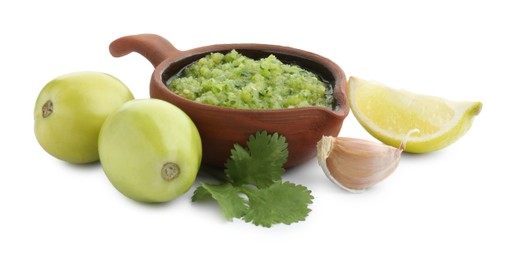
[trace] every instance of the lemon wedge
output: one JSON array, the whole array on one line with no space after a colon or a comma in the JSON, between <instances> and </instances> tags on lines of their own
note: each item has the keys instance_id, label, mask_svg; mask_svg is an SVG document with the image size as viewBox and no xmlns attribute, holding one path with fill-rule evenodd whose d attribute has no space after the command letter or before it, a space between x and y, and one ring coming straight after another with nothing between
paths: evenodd
<instances>
[{"instance_id":1,"label":"lemon wedge","mask_svg":"<svg viewBox=\"0 0 511 260\"><path fill-rule=\"evenodd\" d=\"M482 102L459 102L433 96L422 95L403 90L394 89L377 82L365 80L354 77L350 77L348 84L348 99L352 112L360 124L373 136L385 144L398 147L410 131L415 129L419 131L408 137L404 151L414 153L425 153L441 149L455 142L469 130L475 116L479 114L482 108Z\"/></svg>"}]
</instances>

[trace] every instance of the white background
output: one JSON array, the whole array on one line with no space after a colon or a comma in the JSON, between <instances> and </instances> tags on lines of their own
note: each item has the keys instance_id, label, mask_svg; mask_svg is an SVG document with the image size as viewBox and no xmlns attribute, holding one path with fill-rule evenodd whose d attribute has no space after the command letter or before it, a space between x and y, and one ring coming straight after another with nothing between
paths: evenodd
<instances>
[{"instance_id":1,"label":"white background","mask_svg":"<svg viewBox=\"0 0 511 260\"><path fill-rule=\"evenodd\" d=\"M1 123L0 146L0 259L171 259L175 258L274 259L312 258L357 259L511 259L511 186L509 126L509 95L511 68L511 10L505 1L310 1L306 3L260 0L246 4L242 1L61 1L5 1L0 4ZM140 33L156 33L166 38L181 50L219 43L266 43L290 46L314 52L332 59L343 68L347 75L376 80L397 88L458 100L482 101L483 108L469 132L456 143L441 151L422 155L404 155L396 172L383 182L363 194L349 194L331 183L313 160L286 173L284 179L309 187L315 197L311 212L305 222L264 228L236 220L226 223L216 204L194 204L190 199L193 189L170 203L155 205L142 204L129 200L114 189L105 176L99 164L73 165L58 160L45 153L38 144L33 133L33 110L37 94L47 82L61 74L85 70L101 71L114 75L128 85L137 98L149 98L149 78L153 69L150 63L137 53L114 59L108 52L109 42L121 36ZM339 135L373 140L350 114Z\"/></svg>"}]
</instances>

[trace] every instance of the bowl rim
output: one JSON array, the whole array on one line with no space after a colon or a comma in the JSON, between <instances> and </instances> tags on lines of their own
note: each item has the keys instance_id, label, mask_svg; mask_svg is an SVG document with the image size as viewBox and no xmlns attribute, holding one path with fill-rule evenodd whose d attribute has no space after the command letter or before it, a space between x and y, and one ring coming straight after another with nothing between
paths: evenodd
<instances>
[{"instance_id":1,"label":"bowl rim","mask_svg":"<svg viewBox=\"0 0 511 260\"><path fill-rule=\"evenodd\" d=\"M347 98L347 80L344 71L335 63L327 58L311 52L287 46L253 43L233 43L231 44L217 44L199 47L185 51L178 51L179 53L174 53L157 65L154 70L151 79L152 83L150 87L151 91L151 96L153 96L153 88L157 88L173 98L178 100L182 103L186 103L194 108L212 110L223 112L247 114L255 114L268 113L266 114L289 112L303 112L313 110L323 111L332 115L343 118L347 116L349 112L349 106ZM322 66L332 74L333 78L332 86L334 93L334 97L339 104L334 109L318 106L314 106L274 109L246 109L226 107L203 103L180 96L167 87L163 78L165 73L171 65L187 59L195 57L193 56L202 57L213 52L227 52L234 49L243 51L248 50L258 51L275 54L276 56L281 55L292 56L301 58ZM194 61L198 60L198 58L179 68L181 69Z\"/></svg>"}]
</instances>

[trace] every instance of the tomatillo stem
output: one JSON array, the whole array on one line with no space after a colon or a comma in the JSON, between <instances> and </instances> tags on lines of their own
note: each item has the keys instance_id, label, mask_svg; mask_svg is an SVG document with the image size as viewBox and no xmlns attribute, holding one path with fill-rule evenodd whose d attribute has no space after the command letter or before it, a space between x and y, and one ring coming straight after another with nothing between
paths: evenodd
<instances>
[{"instance_id":1,"label":"tomatillo stem","mask_svg":"<svg viewBox=\"0 0 511 260\"><path fill-rule=\"evenodd\" d=\"M52 114L53 110L53 104L51 100L47 100L49 101L46 101L42 108L42 112L43 118L47 118L48 116Z\"/></svg>"},{"instance_id":2,"label":"tomatillo stem","mask_svg":"<svg viewBox=\"0 0 511 260\"><path fill-rule=\"evenodd\" d=\"M164 164L161 170L161 175L164 180L169 181L170 181L178 177L180 172L180 169L178 165L174 163L170 162L169 162L165 164Z\"/></svg>"}]
</instances>

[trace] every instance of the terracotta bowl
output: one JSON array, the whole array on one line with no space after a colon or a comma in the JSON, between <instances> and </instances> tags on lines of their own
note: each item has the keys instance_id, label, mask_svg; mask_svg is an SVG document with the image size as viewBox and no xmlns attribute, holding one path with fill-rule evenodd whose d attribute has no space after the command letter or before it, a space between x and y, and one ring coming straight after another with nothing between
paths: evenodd
<instances>
[{"instance_id":1,"label":"terracotta bowl","mask_svg":"<svg viewBox=\"0 0 511 260\"><path fill-rule=\"evenodd\" d=\"M115 57L119 57L135 51L150 61L155 68L150 81L150 97L167 101L177 106L190 116L196 125L201 135L203 146L203 164L208 166L223 167L230 155L230 151L235 143L245 145L248 137L258 131L265 130L270 133L276 132L284 136L288 144L289 157L285 167L289 168L305 162L313 158L316 153L316 144L323 135L337 136L349 111L347 96L347 83L345 75L341 68L329 59L310 52L288 47L264 44L221 44L201 47L184 51L178 50L167 40L157 35L150 34L124 36L110 43L110 53ZM319 75L333 86L335 99L337 104L334 109L315 107L263 110L251 110L228 108L204 104L184 98L172 92L165 84L169 78L181 71L184 67L212 52L218 52L227 53L233 49L246 56L257 59L273 54L284 63L296 64Z\"/></svg>"}]
</instances>

